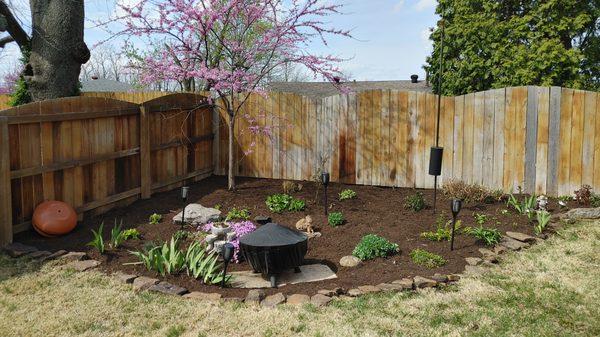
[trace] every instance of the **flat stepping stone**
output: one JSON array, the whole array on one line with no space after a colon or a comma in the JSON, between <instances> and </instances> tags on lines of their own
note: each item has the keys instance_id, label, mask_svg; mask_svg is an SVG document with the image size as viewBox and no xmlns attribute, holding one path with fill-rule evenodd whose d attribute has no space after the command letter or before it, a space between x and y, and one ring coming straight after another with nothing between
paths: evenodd
<instances>
[{"instance_id":1,"label":"flat stepping stone","mask_svg":"<svg viewBox=\"0 0 600 337\"><path fill-rule=\"evenodd\" d=\"M122 272L118 272L114 274L113 273L113 277L120 281L120 282L128 284L132 284L133 282L138 276L133 274L126 274Z\"/></svg>"},{"instance_id":2,"label":"flat stepping stone","mask_svg":"<svg viewBox=\"0 0 600 337\"><path fill-rule=\"evenodd\" d=\"M355 288L348 290L347 295L351 297L355 297L359 296L363 294L359 289Z\"/></svg>"},{"instance_id":3,"label":"flat stepping stone","mask_svg":"<svg viewBox=\"0 0 600 337\"><path fill-rule=\"evenodd\" d=\"M434 280L419 276L417 276L413 278L413 279L415 287L420 289L425 288L431 288L437 286L437 282Z\"/></svg>"},{"instance_id":4,"label":"flat stepping stone","mask_svg":"<svg viewBox=\"0 0 600 337\"><path fill-rule=\"evenodd\" d=\"M211 301L218 300L222 298L222 295L218 293L210 293L196 292L192 292L183 295L184 298L198 300L204 300ZM240 303L244 299L239 299Z\"/></svg>"},{"instance_id":5,"label":"flat stepping stone","mask_svg":"<svg viewBox=\"0 0 600 337\"><path fill-rule=\"evenodd\" d=\"M311 304L315 305L316 306L326 306L330 301L331 303L332 298L321 294L315 294L315 295L311 297Z\"/></svg>"},{"instance_id":6,"label":"flat stepping stone","mask_svg":"<svg viewBox=\"0 0 600 337\"><path fill-rule=\"evenodd\" d=\"M132 284L135 289L143 290L147 289L152 286L159 283L159 280L155 278L151 278L143 276L142 276L135 278Z\"/></svg>"},{"instance_id":7,"label":"flat stepping stone","mask_svg":"<svg viewBox=\"0 0 600 337\"><path fill-rule=\"evenodd\" d=\"M475 257L466 257L465 260L467 264L472 266L476 266L482 263L483 261L483 259Z\"/></svg>"},{"instance_id":8,"label":"flat stepping stone","mask_svg":"<svg viewBox=\"0 0 600 337\"><path fill-rule=\"evenodd\" d=\"M35 259L42 259L52 255L52 253L48 251L35 251L31 253L28 256Z\"/></svg>"},{"instance_id":9,"label":"flat stepping stone","mask_svg":"<svg viewBox=\"0 0 600 337\"><path fill-rule=\"evenodd\" d=\"M524 248L528 248L530 245L526 243L518 241L514 239L505 236L499 244L511 250L513 250L517 251Z\"/></svg>"},{"instance_id":10,"label":"flat stepping stone","mask_svg":"<svg viewBox=\"0 0 600 337\"><path fill-rule=\"evenodd\" d=\"M402 291L407 289L402 285L400 284L387 283L381 283L376 286L383 291Z\"/></svg>"},{"instance_id":11,"label":"flat stepping stone","mask_svg":"<svg viewBox=\"0 0 600 337\"><path fill-rule=\"evenodd\" d=\"M64 254L59 257L59 259L63 260L72 261L79 261L87 259L87 257L86 253L82 252L69 252L65 254Z\"/></svg>"},{"instance_id":12,"label":"flat stepping stone","mask_svg":"<svg viewBox=\"0 0 600 337\"><path fill-rule=\"evenodd\" d=\"M292 305L301 305L312 302L311 301L311 297L305 294L292 294L287 298L287 302L285 303Z\"/></svg>"},{"instance_id":13,"label":"flat stepping stone","mask_svg":"<svg viewBox=\"0 0 600 337\"><path fill-rule=\"evenodd\" d=\"M376 286L370 285L366 285L362 286L359 286L358 289L364 294L373 293L377 293L381 292L381 289Z\"/></svg>"},{"instance_id":14,"label":"flat stepping stone","mask_svg":"<svg viewBox=\"0 0 600 337\"><path fill-rule=\"evenodd\" d=\"M100 265L101 263L100 261L92 260L84 260L80 261L73 261L66 265L67 268L72 268L80 272L86 271L96 267Z\"/></svg>"},{"instance_id":15,"label":"flat stepping stone","mask_svg":"<svg viewBox=\"0 0 600 337\"><path fill-rule=\"evenodd\" d=\"M271 308L286 302L286 298L284 294L280 292L281 293L276 293L276 294L265 297L265 299L261 301L261 306Z\"/></svg>"},{"instance_id":16,"label":"flat stepping stone","mask_svg":"<svg viewBox=\"0 0 600 337\"><path fill-rule=\"evenodd\" d=\"M507 231L506 234L506 236L521 242L530 243L536 242L536 238L532 236L523 233Z\"/></svg>"},{"instance_id":17,"label":"flat stepping stone","mask_svg":"<svg viewBox=\"0 0 600 337\"><path fill-rule=\"evenodd\" d=\"M414 279L404 278L402 279L393 281L392 284L397 284L401 285L404 289L409 290L415 289L414 288Z\"/></svg>"},{"instance_id":18,"label":"flat stepping stone","mask_svg":"<svg viewBox=\"0 0 600 337\"><path fill-rule=\"evenodd\" d=\"M443 283L447 283L448 281L448 277L445 275L438 274L434 274L431 278L433 280L437 282L439 283L437 284Z\"/></svg>"},{"instance_id":19,"label":"flat stepping stone","mask_svg":"<svg viewBox=\"0 0 600 337\"><path fill-rule=\"evenodd\" d=\"M35 247L26 245L21 243L15 242L16 243L11 243L5 246L3 249L4 252L11 257L15 258L18 257L32 253L37 251L39 250Z\"/></svg>"},{"instance_id":20,"label":"flat stepping stone","mask_svg":"<svg viewBox=\"0 0 600 337\"><path fill-rule=\"evenodd\" d=\"M160 282L160 283L152 285L147 289L150 291L159 292L164 294L180 296L188 292L189 291L185 288L174 285L167 282Z\"/></svg>"},{"instance_id":21,"label":"flat stepping stone","mask_svg":"<svg viewBox=\"0 0 600 337\"><path fill-rule=\"evenodd\" d=\"M494 248L494 253L498 254L499 255L506 253L508 250L507 248L501 245L496 245Z\"/></svg>"},{"instance_id":22,"label":"flat stepping stone","mask_svg":"<svg viewBox=\"0 0 600 337\"><path fill-rule=\"evenodd\" d=\"M480 266L476 266L466 265L465 268L464 274L469 275L479 275L485 272L485 270L484 268Z\"/></svg>"}]
</instances>

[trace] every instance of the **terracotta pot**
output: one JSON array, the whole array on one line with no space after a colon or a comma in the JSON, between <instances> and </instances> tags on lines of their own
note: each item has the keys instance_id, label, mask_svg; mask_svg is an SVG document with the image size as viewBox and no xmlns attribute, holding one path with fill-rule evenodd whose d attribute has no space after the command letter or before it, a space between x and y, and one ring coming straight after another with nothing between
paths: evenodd
<instances>
[{"instance_id":1,"label":"terracotta pot","mask_svg":"<svg viewBox=\"0 0 600 337\"><path fill-rule=\"evenodd\" d=\"M34 229L39 233L45 236L54 236L67 234L75 228L77 223L77 215L74 209L67 204L61 201L47 201L38 205L35 210L33 215L32 222Z\"/></svg>"}]
</instances>

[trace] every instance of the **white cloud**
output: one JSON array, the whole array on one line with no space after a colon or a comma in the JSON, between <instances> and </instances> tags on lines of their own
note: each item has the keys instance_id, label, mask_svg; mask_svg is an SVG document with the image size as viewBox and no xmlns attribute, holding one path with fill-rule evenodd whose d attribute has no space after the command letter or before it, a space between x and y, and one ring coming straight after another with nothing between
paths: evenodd
<instances>
[{"instance_id":1,"label":"white cloud","mask_svg":"<svg viewBox=\"0 0 600 337\"><path fill-rule=\"evenodd\" d=\"M405 0L400 0L394 5L392 9L393 13L398 13L402 10L404 6Z\"/></svg>"},{"instance_id":2,"label":"white cloud","mask_svg":"<svg viewBox=\"0 0 600 337\"><path fill-rule=\"evenodd\" d=\"M420 38L427 54L430 54L433 50L433 43L429 38L431 34L431 32L429 28L425 29L420 32Z\"/></svg>"},{"instance_id":3,"label":"white cloud","mask_svg":"<svg viewBox=\"0 0 600 337\"><path fill-rule=\"evenodd\" d=\"M435 0L418 0L414 7L417 11L421 11L432 8L435 8L437 1Z\"/></svg>"}]
</instances>

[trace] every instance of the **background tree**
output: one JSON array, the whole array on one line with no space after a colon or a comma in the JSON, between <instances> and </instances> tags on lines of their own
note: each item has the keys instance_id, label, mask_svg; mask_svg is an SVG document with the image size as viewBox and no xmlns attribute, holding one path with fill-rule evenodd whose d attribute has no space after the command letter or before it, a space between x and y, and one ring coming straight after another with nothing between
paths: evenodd
<instances>
[{"instance_id":1,"label":"background tree","mask_svg":"<svg viewBox=\"0 0 600 337\"><path fill-rule=\"evenodd\" d=\"M84 0L30 0L32 29L31 36L27 34L11 11L5 0L0 0L0 32L6 31L9 35L0 38L0 48L11 42L16 42L27 60L23 73L23 79L27 90L34 101L60 97L77 95L79 89L78 78L81 66L89 59L90 53L83 39L84 17ZM27 52L31 52L27 58Z\"/></svg>"},{"instance_id":2,"label":"background tree","mask_svg":"<svg viewBox=\"0 0 600 337\"><path fill-rule=\"evenodd\" d=\"M349 32L328 27L322 20L326 17L339 12L340 6L317 0L288 1L274 0L168 0L155 3L143 0L136 5L122 7L126 15L119 19L127 27L119 34L142 39L161 39L169 48L168 52L146 55L144 62L148 68L142 81L150 83L157 80L195 78L206 82L209 88L219 99L228 116L229 139L228 154L228 186L230 190L235 188L234 171L234 133L236 119L241 108L252 92L264 92L265 79L275 69L289 63L300 64L315 74L332 82L341 75L335 65L342 59L329 55L323 56L310 54L305 48L312 39L317 38L324 42L327 34L350 36Z\"/></svg>"},{"instance_id":3,"label":"background tree","mask_svg":"<svg viewBox=\"0 0 600 337\"><path fill-rule=\"evenodd\" d=\"M443 72L443 94L456 95L495 88L524 85L560 86L596 90L600 88L600 2L596 0L551 0L545 1L523 0L460 0L456 1L440 0L436 12L443 17L445 28ZM434 86L434 92L439 92L437 79L439 68L441 25L432 31L433 52L427 59L425 68Z\"/></svg>"}]
</instances>

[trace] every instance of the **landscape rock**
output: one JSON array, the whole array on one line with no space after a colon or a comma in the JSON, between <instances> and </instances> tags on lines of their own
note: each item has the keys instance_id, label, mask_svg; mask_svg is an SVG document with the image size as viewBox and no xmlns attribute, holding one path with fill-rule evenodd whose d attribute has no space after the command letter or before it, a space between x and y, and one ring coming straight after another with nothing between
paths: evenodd
<instances>
[{"instance_id":1,"label":"landscape rock","mask_svg":"<svg viewBox=\"0 0 600 337\"><path fill-rule=\"evenodd\" d=\"M347 295L351 297L356 297L362 295L362 293L359 289L355 288L348 290Z\"/></svg>"},{"instance_id":2,"label":"landscape rock","mask_svg":"<svg viewBox=\"0 0 600 337\"><path fill-rule=\"evenodd\" d=\"M498 254L499 255L506 253L508 250L507 248L501 245L497 245L495 246L494 247L494 253Z\"/></svg>"},{"instance_id":3,"label":"landscape rock","mask_svg":"<svg viewBox=\"0 0 600 337\"><path fill-rule=\"evenodd\" d=\"M381 283L376 286L383 291L400 291L405 290L405 287L404 286L400 284L386 283Z\"/></svg>"},{"instance_id":4,"label":"landscape rock","mask_svg":"<svg viewBox=\"0 0 600 337\"><path fill-rule=\"evenodd\" d=\"M376 286L370 285L366 285L362 286L359 286L358 288L363 294L372 293L377 293L381 292L381 289Z\"/></svg>"},{"instance_id":5,"label":"landscape rock","mask_svg":"<svg viewBox=\"0 0 600 337\"><path fill-rule=\"evenodd\" d=\"M79 261L84 260L88 258L85 252L69 252L59 257L58 258L62 260L73 261Z\"/></svg>"},{"instance_id":6,"label":"landscape rock","mask_svg":"<svg viewBox=\"0 0 600 337\"><path fill-rule=\"evenodd\" d=\"M267 216L259 216L261 215L254 217L254 221L261 225L264 225L270 222L271 222L271 218Z\"/></svg>"},{"instance_id":7,"label":"landscape rock","mask_svg":"<svg viewBox=\"0 0 600 337\"><path fill-rule=\"evenodd\" d=\"M535 242L536 238L529 235L523 233L507 231L505 235L516 240L522 242L530 243Z\"/></svg>"},{"instance_id":8,"label":"landscape rock","mask_svg":"<svg viewBox=\"0 0 600 337\"><path fill-rule=\"evenodd\" d=\"M512 250L520 250L520 249L529 247L530 245L526 243L518 241L514 239L508 237L504 237L500 243L500 245L504 246L509 249Z\"/></svg>"},{"instance_id":9,"label":"landscape rock","mask_svg":"<svg viewBox=\"0 0 600 337\"><path fill-rule=\"evenodd\" d=\"M205 207L199 204L190 204L185 206L185 223L195 225L205 224L217 218L221 215L221 211L217 209ZM181 223L182 213L180 212L174 216L173 221L177 223Z\"/></svg>"},{"instance_id":10,"label":"landscape rock","mask_svg":"<svg viewBox=\"0 0 600 337\"><path fill-rule=\"evenodd\" d=\"M483 259L475 257L468 257L464 259L468 265L475 266L481 264L483 261Z\"/></svg>"},{"instance_id":11,"label":"landscape rock","mask_svg":"<svg viewBox=\"0 0 600 337\"><path fill-rule=\"evenodd\" d=\"M68 253L68 251L64 250L58 250L50 255L42 258L41 261L47 261L56 259Z\"/></svg>"},{"instance_id":12,"label":"landscape rock","mask_svg":"<svg viewBox=\"0 0 600 337\"><path fill-rule=\"evenodd\" d=\"M222 298L222 295L218 293L210 293L196 292L192 292L183 295L184 298L198 300L206 300L211 301L218 300ZM244 299L238 299L240 302Z\"/></svg>"},{"instance_id":13,"label":"landscape rock","mask_svg":"<svg viewBox=\"0 0 600 337\"><path fill-rule=\"evenodd\" d=\"M286 301L286 297L280 292L281 293L276 293L276 294L265 297L265 299L261 301L261 306L265 307L269 307L271 308L283 303Z\"/></svg>"},{"instance_id":14,"label":"landscape rock","mask_svg":"<svg viewBox=\"0 0 600 337\"><path fill-rule=\"evenodd\" d=\"M572 220L589 219L596 219L600 218L600 207L596 207L598 208L578 208L572 209L566 212L565 217Z\"/></svg>"},{"instance_id":15,"label":"landscape rock","mask_svg":"<svg viewBox=\"0 0 600 337\"><path fill-rule=\"evenodd\" d=\"M355 256L349 255L350 256L345 256L341 258L339 262L341 266L346 267L354 267L358 266L361 262L361 260Z\"/></svg>"},{"instance_id":16,"label":"landscape rock","mask_svg":"<svg viewBox=\"0 0 600 337\"><path fill-rule=\"evenodd\" d=\"M245 299L245 302L249 304L260 304L261 301L265 298L265 294L264 290L260 289L251 289L248 293Z\"/></svg>"},{"instance_id":17,"label":"landscape rock","mask_svg":"<svg viewBox=\"0 0 600 337\"><path fill-rule=\"evenodd\" d=\"M311 297L307 295L303 294L292 294L294 295L290 295L287 299L287 304L294 305L300 305L311 302Z\"/></svg>"},{"instance_id":18,"label":"landscape rock","mask_svg":"<svg viewBox=\"0 0 600 337\"><path fill-rule=\"evenodd\" d=\"M413 279L415 287L420 289L425 288L429 288L437 286L437 282L433 280L423 277L419 276L415 276Z\"/></svg>"},{"instance_id":19,"label":"landscape rock","mask_svg":"<svg viewBox=\"0 0 600 337\"><path fill-rule=\"evenodd\" d=\"M415 289L414 288L414 283L413 279L405 278L402 279L393 281L392 284L397 284L401 285L404 289L409 290Z\"/></svg>"},{"instance_id":20,"label":"landscape rock","mask_svg":"<svg viewBox=\"0 0 600 337\"><path fill-rule=\"evenodd\" d=\"M485 270L483 267L479 266L474 266L466 265L465 268L464 274L469 275L477 275L481 274L486 271Z\"/></svg>"},{"instance_id":21,"label":"landscape rock","mask_svg":"<svg viewBox=\"0 0 600 337\"><path fill-rule=\"evenodd\" d=\"M479 248L478 250L482 255L484 262L497 263L498 261L498 255L492 251L486 248Z\"/></svg>"},{"instance_id":22,"label":"landscape rock","mask_svg":"<svg viewBox=\"0 0 600 337\"><path fill-rule=\"evenodd\" d=\"M456 282L460 280L461 276L457 274L449 274L448 276L447 274L448 282Z\"/></svg>"},{"instance_id":23,"label":"landscape rock","mask_svg":"<svg viewBox=\"0 0 600 337\"><path fill-rule=\"evenodd\" d=\"M316 294L311 297L311 304L315 305L316 306L324 306L328 304L332 299L333 298L320 294Z\"/></svg>"},{"instance_id":24,"label":"landscape rock","mask_svg":"<svg viewBox=\"0 0 600 337\"><path fill-rule=\"evenodd\" d=\"M332 296L336 296L337 294L335 290L322 289L316 292L319 294L320 294L331 297Z\"/></svg>"},{"instance_id":25,"label":"landscape rock","mask_svg":"<svg viewBox=\"0 0 600 337\"><path fill-rule=\"evenodd\" d=\"M15 258L18 257L31 253L38 251L36 247L25 245L21 243L15 242L16 243L11 243L7 245L3 248L3 251L8 255Z\"/></svg>"},{"instance_id":26,"label":"landscape rock","mask_svg":"<svg viewBox=\"0 0 600 337\"><path fill-rule=\"evenodd\" d=\"M442 275L437 273L430 278L433 280L439 283L447 283L448 281L448 277L446 275Z\"/></svg>"},{"instance_id":27,"label":"landscape rock","mask_svg":"<svg viewBox=\"0 0 600 337\"><path fill-rule=\"evenodd\" d=\"M31 253L28 256L35 259L41 259L49 257L52 253L48 251L35 251Z\"/></svg>"},{"instance_id":28,"label":"landscape rock","mask_svg":"<svg viewBox=\"0 0 600 337\"><path fill-rule=\"evenodd\" d=\"M82 272L96 267L102 263L100 261L92 260L82 260L80 261L73 261L66 265L66 267L75 269L77 271Z\"/></svg>"},{"instance_id":29,"label":"landscape rock","mask_svg":"<svg viewBox=\"0 0 600 337\"><path fill-rule=\"evenodd\" d=\"M159 283L159 280L155 278L151 278L143 276L141 276L134 279L132 284L135 289L143 290L147 289L152 286Z\"/></svg>"},{"instance_id":30,"label":"landscape rock","mask_svg":"<svg viewBox=\"0 0 600 337\"><path fill-rule=\"evenodd\" d=\"M180 296L188 292L187 288L180 287L167 282L160 282L160 283L152 285L147 289L150 291L159 292L164 294Z\"/></svg>"},{"instance_id":31,"label":"landscape rock","mask_svg":"<svg viewBox=\"0 0 600 337\"><path fill-rule=\"evenodd\" d=\"M114 274L113 273L113 277L120 281L120 282L128 284L132 284L133 282L138 276L133 274L126 274L120 271Z\"/></svg>"}]
</instances>

